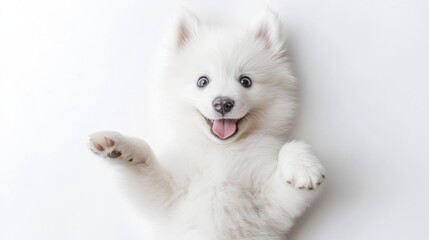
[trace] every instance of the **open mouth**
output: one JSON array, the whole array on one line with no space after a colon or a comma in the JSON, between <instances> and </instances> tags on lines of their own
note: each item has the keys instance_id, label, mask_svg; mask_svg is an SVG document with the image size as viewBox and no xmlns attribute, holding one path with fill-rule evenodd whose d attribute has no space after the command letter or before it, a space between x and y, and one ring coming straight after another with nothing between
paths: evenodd
<instances>
[{"instance_id":1,"label":"open mouth","mask_svg":"<svg viewBox=\"0 0 429 240\"><path fill-rule=\"evenodd\" d=\"M233 136L238 132L240 123L247 115L239 119L231 119L227 118L217 119L212 120L207 118L203 116L210 127L211 131L211 133L217 137L222 140L225 140Z\"/></svg>"}]
</instances>

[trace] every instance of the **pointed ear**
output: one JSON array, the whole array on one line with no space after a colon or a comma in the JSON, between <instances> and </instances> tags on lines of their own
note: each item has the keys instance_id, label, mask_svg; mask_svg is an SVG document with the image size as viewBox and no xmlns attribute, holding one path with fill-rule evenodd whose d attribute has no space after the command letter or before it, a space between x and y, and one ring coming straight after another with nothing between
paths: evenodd
<instances>
[{"instance_id":1,"label":"pointed ear","mask_svg":"<svg viewBox=\"0 0 429 240\"><path fill-rule=\"evenodd\" d=\"M177 19L176 30L175 37L174 35L175 45L176 49L181 49L187 46L197 34L199 27L200 24L198 18L186 8L182 8L179 13L179 18Z\"/></svg>"},{"instance_id":2,"label":"pointed ear","mask_svg":"<svg viewBox=\"0 0 429 240\"><path fill-rule=\"evenodd\" d=\"M279 18L277 13L268 8L267 8L263 16L256 25L254 32L256 39L264 42L267 49L271 49L277 52L282 51L284 46L284 38L282 32L282 24Z\"/></svg>"}]
</instances>

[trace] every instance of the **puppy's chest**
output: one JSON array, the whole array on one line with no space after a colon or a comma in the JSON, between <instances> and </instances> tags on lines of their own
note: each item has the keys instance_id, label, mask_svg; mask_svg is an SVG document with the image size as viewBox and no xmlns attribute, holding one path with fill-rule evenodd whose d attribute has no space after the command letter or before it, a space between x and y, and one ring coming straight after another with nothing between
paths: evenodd
<instances>
[{"instance_id":1,"label":"puppy's chest","mask_svg":"<svg viewBox=\"0 0 429 240\"><path fill-rule=\"evenodd\" d=\"M205 156L208 163L196 171L188 171L189 181L186 185L186 190L183 197L177 206L177 216L181 217L175 221L177 225L184 229L191 229L203 233L209 233L218 236L214 239L251 239L245 236L255 236L260 234L266 230L270 220L266 218L266 212L273 207L266 195L266 184L270 171L274 166L271 160L264 159L264 157L271 157L274 161L274 156L265 155L261 157L257 155L243 154L236 154L232 155L225 153L221 154L217 153L215 155Z\"/></svg>"},{"instance_id":2,"label":"puppy's chest","mask_svg":"<svg viewBox=\"0 0 429 240\"><path fill-rule=\"evenodd\" d=\"M264 221L261 217L265 209L269 205L259 189L251 184L233 180L226 178L222 180L209 175L205 175L199 179L195 179L190 185L185 198L180 207L181 211L181 216L187 216L181 220L181 225L191 229L195 229L202 233L209 233L217 236L216 239L240 239L254 232L259 231L264 228Z\"/></svg>"},{"instance_id":3,"label":"puppy's chest","mask_svg":"<svg viewBox=\"0 0 429 240\"><path fill-rule=\"evenodd\" d=\"M220 154L218 153L207 156L208 163L198 170L195 174L191 176L187 186L186 202L193 206L198 206L212 212L210 215L213 219L224 218L239 218L240 216L257 215L262 210L260 205L265 204L266 196L264 195L266 182L269 177L270 170L274 165L268 163L270 162L255 155L243 154L230 154L226 153Z\"/></svg>"}]
</instances>

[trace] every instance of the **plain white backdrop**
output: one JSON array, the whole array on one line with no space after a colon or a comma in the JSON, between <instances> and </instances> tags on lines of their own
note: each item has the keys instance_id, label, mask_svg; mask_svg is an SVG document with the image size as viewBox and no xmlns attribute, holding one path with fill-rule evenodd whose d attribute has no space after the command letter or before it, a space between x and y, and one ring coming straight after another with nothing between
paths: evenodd
<instances>
[{"instance_id":1,"label":"plain white backdrop","mask_svg":"<svg viewBox=\"0 0 429 240\"><path fill-rule=\"evenodd\" d=\"M210 24L247 24L267 6L277 11L284 22L289 44L289 51L300 85L300 110L292 136L311 143L328 170L328 186L323 196L297 223L290 235L292 240L316 239L321 240L344 239L352 240L409 239L429 239L429 20L429 2L424 0L346 1L334 0L280 1L151 1L125 0L121 1L45 0L35 1L0 0L0 240L43 239L144 239L144 223L119 188L114 170L87 150L88 133L100 130L115 130L144 138L151 125L147 120L150 106L150 84L154 79L156 62L163 38L179 5L184 5Z\"/></svg>"}]
</instances>

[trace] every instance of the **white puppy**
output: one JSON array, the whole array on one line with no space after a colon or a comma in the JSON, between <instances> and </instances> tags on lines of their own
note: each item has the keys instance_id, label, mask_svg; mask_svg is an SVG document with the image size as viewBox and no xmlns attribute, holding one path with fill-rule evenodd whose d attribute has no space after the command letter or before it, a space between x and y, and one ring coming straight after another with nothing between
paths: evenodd
<instances>
[{"instance_id":1,"label":"white puppy","mask_svg":"<svg viewBox=\"0 0 429 240\"><path fill-rule=\"evenodd\" d=\"M98 132L91 135L90 145L92 150L109 161L120 165L137 205L152 222L160 229L156 239L283 239L297 217L308 207L318 194L325 172L320 162L312 153L308 145L298 141L287 142L287 134L295 109L295 79L291 72L286 54L281 24L276 14L268 9L265 15L253 28L236 30L209 27L201 24L194 15L186 11L180 18L170 39L170 44L160 80L160 98L156 101L160 126L155 131L162 141L153 150L145 141L113 132Z\"/></svg>"}]
</instances>

